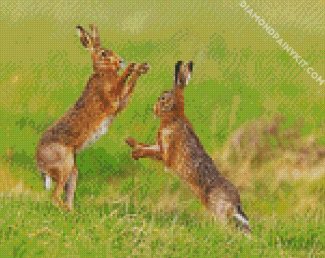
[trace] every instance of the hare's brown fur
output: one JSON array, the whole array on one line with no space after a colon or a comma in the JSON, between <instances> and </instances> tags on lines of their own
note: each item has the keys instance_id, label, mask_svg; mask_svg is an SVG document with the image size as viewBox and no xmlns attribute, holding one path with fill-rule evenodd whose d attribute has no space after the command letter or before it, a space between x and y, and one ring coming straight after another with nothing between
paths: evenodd
<instances>
[{"instance_id":1,"label":"hare's brown fur","mask_svg":"<svg viewBox=\"0 0 325 258\"><path fill-rule=\"evenodd\" d=\"M158 132L156 145L149 145L138 143L132 138L128 138L127 142L133 149L132 155L134 159L145 157L150 157L155 159L162 160L166 167L173 171L188 184L196 195L200 198L202 202L220 221L225 222L232 217L242 224L242 228L247 232L249 231L248 220L241 208L240 196L236 187L229 181L219 173L213 161L204 149L187 118L184 113L184 99L183 90L185 86L183 81L175 82L175 86L171 91L163 93L155 106L155 114L161 118L160 128ZM182 68L176 76L179 77L185 73L192 70L192 65L181 63Z\"/></svg>"},{"instance_id":2,"label":"hare's brown fur","mask_svg":"<svg viewBox=\"0 0 325 258\"><path fill-rule=\"evenodd\" d=\"M129 64L124 72L120 77L118 74L122 59L112 51L101 48L97 28L91 25L92 35L86 32L82 27L78 26L81 42L84 46L90 50L92 55L94 71L89 80L85 89L75 105L68 110L66 114L45 131L40 140L37 149L37 164L42 173L52 178L57 182L56 187L53 193L53 201L58 204L72 210L78 171L76 165L76 154L83 149L98 139L101 135L105 134L110 124L115 117L126 105L129 98L140 75L146 73L149 68L147 64ZM66 204L61 200L61 196L64 191L64 187L66 187Z\"/></svg>"}]
</instances>

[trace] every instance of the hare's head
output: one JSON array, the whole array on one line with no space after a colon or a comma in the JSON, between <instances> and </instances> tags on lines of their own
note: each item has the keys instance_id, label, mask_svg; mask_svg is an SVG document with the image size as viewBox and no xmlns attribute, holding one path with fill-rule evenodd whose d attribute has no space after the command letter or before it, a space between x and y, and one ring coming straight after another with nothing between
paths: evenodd
<instances>
[{"instance_id":1,"label":"hare's head","mask_svg":"<svg viewBox=\"0 0 325 258\"><path fill-rule=\"evenodd\" d=\"M185 63L182 61L178 61L175 66L175 74L174 83L175 87L181 87L183 88L188 84L191 77L191 74L193 70L193 62L191 61L187 62L189 63Z\"/></svg>"},{"instance_id":2,"label":"hare's head","mask_svg":"<svg viewBox=\"0 0 325 258\"><path fill-rule=\"evenodd\" d=\"M175 70L174 87L172 90L163 92L161 96L159 97L157 102L154 107L154 113L159 117L175 117L184 115L184 102L183 89L188 83L191 77L191 74L193 70L193 62L189 61L187 64L182 61L178 61L175 65Z\"/></svg>"},{"instance_id":3,"label":"hare's head","mask_svg":"<svg viewBox=\"0 0 325 258\"><path fill-rule=\"evenodd\" d=\"M166 91L162 93L154 107L154 112L158 117L169 116L175 113L176 107L176 100L175 95L173 91Z\"/></svg>"},{"instance_id":4,"label":"hare's head","mask_svg":"<svg viewBox=\"0 0 325 258\"><path fill-rule=\"evenodd\" d=\"M106 49L102 48L100 43L100 39L97 27L94 25L90 25L91 33L88 33L83 27L79 26L76 27L81 41L82 45L91 52L92 59L93 61L93 65L94 71L105 71L109 70L118 71L123 64L123 59L116 54L116 53L111 50Z\"/></svg>"}]
</instances>

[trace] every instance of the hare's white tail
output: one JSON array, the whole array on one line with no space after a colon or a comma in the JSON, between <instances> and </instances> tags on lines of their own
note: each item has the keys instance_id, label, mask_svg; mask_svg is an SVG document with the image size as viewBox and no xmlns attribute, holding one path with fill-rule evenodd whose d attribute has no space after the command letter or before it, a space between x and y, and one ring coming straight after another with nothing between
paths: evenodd
<instances>
[{"instance_id":1,"label":"hare's white tail","mask_svg":"<svg viewBox=\"0 0 325 258\"><path fill-rule=\"evenodd\" d=\"M44 188L47 190L50 190L51 188L51 177L45 173L42 173L43 180L44 184Z\"/></svg>"},{"instance_id":2,"label":"hare's white tail","mask_svg":"<svg viewBox=\"0 0 325 258\"><path fill-rule=\"evenodd\" d=\"M235 209L234 215L233 216L236 221L237 225L240 226L241 230L246 234L250 234L251 232L251 230L249 224L249 220L245 213L243 211L241 207L241 205L237 205Z\"/></svg>"}]
</instances>

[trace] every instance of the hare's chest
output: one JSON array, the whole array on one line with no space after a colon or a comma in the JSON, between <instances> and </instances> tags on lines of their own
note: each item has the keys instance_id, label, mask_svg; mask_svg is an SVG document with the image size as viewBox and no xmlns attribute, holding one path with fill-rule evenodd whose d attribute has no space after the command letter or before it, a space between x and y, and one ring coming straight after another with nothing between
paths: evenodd
<instances>
[{"instance_id":1,"label":"hare's chest","mask_svg":"<svg viewBox=\"0 0 325 258\"><path fill-rule=\"evenodd\" d=\"M173 133L172 129L168 128L163 128L165 129L162 129L160 134L161 148L164 155L165 157L169 152L168 150L171 146L172 148L171 143L172 131Z\"/></svg>"},{"instance_id":2,"label":"hare's chest","mask_svg":"<svg viewBox=\"0 0 325 258\"><path fill-rule=\"evenodd\" d=\"M108 128L112 122L113 120L113 116L109 116L102 121L93 132L91 132L89 136L85 141L79 150L82 150L90 146L96 142L98 140L105 134L108 132Z\"/></svg>"}]
</instances>

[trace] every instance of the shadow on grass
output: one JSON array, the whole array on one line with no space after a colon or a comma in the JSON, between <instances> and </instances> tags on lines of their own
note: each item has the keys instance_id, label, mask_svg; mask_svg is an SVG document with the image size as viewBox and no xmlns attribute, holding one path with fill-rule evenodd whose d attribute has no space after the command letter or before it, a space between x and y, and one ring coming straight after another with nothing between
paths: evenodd
<instances>
[{"instance_id":1,"label":"shadow on grass","mask_svg":"<svg viewBox=\"0 0 325 258\"><path fill-rule=\"evenodd\" d=\"M5 160L11 163L11 165L17 166L23 168L27 170L34 170L36 169L34 157L23 150L18 152L13 152L2 157L5 159Z\"/></svg>"},{"instance_id":2,"label":"shadow on grass","mask_svg":"<svg viewBox=\"0 0 325 258\"><path fill-rule=\"evenodd\" d=\"M126 177L136 169L139 169L139 164L132 160L129 153L125 152L117 152L113 154L109 153L103 148L91 148L77 155L77 164L79 172L78 179L77 193L79 197L88 196L99 196L101 192L107 185L110 177ZM35 157L23 150L18 152L13 151L3 156L4 160L14 168L15 174L17 177L22 178L24 182L31 186L33 186L37 181L41 182L41 178L36 166ZM27 173L23 173L20 171L30 171Z\"/></svg>"},{"instance_id":3,"label":"shadow on grass","mask_svg":"<svg viewBox=\"0 0 325 258\"><path fill-rule=\"evenodd\" d=\"M138 166L130 157L129 153L125 152L118 152L113 155L109 153L103 148L93 148L95 149L90 149L81 153L77 157L77 164L79 171L78 186L77 190L81 197L85 195L89 196L91 195L95 196L99 196L104 187L108 184L108 178L117 176L118 177L123 177L130 174L134 170L134 166Z\"/></svg>"}]
</instances>

